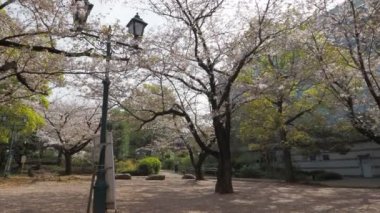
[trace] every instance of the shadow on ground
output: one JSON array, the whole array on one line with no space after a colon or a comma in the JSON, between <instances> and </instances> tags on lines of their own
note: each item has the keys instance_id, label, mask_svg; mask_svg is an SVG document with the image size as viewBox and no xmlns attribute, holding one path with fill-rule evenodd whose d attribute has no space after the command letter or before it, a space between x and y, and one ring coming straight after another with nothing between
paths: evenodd
<instances>
[{"instance_id":1,"label":"shadow on ground","mask_svg":"<svg viewBox=\"0 0 380 213\"><path fill-rule=\"evenodd\" d=\"M378 189L366 189L332 188L291 184L278 182L234 181L235 194L219 195L213 193L215 180L196 182L189 180L182 180L179 175L167 173L167 178L163 181L148 181L141 177L135 177L131 180L117 180L117 204L119 212L135 213L168 212L178 213L185 212L229 212L233 213L258 212L380 212L380 194ZM18 213L63 212L85 212L87 204L88 194L90 186L89 180L65 182L39 182L21 185L0 186L0 212Z\"/></svg>"},{"instance_id":2,"label":"shadow on ground","mask_svg":"<svg viewBox=\"0 0 380 213\"><path fill-rule=\"evenodd\" d=\"M219 195L212 193L215 181L208 181L196 182L189 180L183 180L173 177L171 181L161 181L149 182L141 180L136 180L129 182L117 182L121 186L117 191L118 197L123 199L118 199L117 202L118 207L121 212L236 212L240 213L245 212L380 212L380 194L378 190L372 189L326 188L322 187L299 185L291 185L286 183L272 182L255 182L235 181L234 185L236 193L227 195Z\"/></svg>"}]
</instances>

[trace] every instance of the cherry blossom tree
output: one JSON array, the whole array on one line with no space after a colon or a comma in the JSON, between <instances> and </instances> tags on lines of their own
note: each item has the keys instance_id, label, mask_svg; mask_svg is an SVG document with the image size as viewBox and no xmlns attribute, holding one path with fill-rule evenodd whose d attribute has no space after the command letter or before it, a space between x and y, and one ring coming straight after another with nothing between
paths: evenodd
<instances>
[{"instance_id":1,"label":"cherry blossom tree","mask_svg":"<svg viewBox=\"0 0 380 213\"><path fill-rule=\"evenodd\" d=\"M380 125L380 93L379 64L380 60L379 47L379 35L380 5L379 1L367 0L360 1L346 0L343 3L332 9L330 1L316 3L316 17L310 29L311 41L309 45L312 54L318 59L321 71L331 90L339 101L346 109L352 124L359 132L375 142L380 143L379 129Z\"/></svg>"},{"instance_id":2,"label":"cherry blossom tree","mask_svg":"<svg viewBox=\"0 0 380 213\"><path fill-rule=\"evenodd\" d=\"M162 79L166 85L177 88L176 90L182 99L177 99L175 103L158 112L151 112L152 116L145 121L153 120L159 116L168 115L174 115L183 118L195 140L202 150L218 159L217 181L214 192L223 194L233 192L231 158L230 146L231 120L233 110L239 95L232 94L236 80L245 65L251 62L276 36L285 31L287 27L284 23L288 21L287 17L278 20L278 9L280 1L257 2L252 10L256 12L251 17L243 9L250 4L242 4L233 20L227 20L227 14L228 2L223 0L201 1L158 1L150 0L149 5L155 13L167 18L170 28L165 28L153 38L145 44L146 48L137 64L143 72L149 71L151 78ZM216 150L207 146L202 138L202 134L195 120L201 117L203 122L212 128L216 143ZM187 103L188 99L193 101L197 100L199 105L205 104L201 107ZM193 114L192 110L198 112Z\"/></svg>"},{"instance_id":3,"label":"cherry blossom tree","mask_svg":"<svg viewBox=\"0 0 380 213\"><path fill-rule=\"evenodd\" d=\"M70 175L72 171L72 156L85 148L94 138L100 127L99 123L100 117L99 107L95 107L80 105L73 103L65 103L61 101L55 101L50 105L49 109L44 111L44 113L47 124L42 130L46 136L47 135L55 140L50 142L55 148L63 153L65 160L65 174Z\"/></svg>"}]
</instances>

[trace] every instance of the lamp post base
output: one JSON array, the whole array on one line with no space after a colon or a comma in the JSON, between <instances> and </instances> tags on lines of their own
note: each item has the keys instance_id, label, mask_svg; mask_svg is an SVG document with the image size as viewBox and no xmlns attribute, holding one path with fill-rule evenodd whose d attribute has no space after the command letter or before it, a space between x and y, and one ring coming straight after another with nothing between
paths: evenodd
<instances>
[{"instance_id":1,"label":"lamp post base","mask_svg":"<svg viewBox=\"0 0 380 213\"><path fill-rule=\"evenodd\" d=\"M105 170L103 169L99 169L97 173L97 179L95 183L94 190L94 198L93 209L93 213L105 213L106 211L106 193L108 186L105 179Z\"/></svg>"}]
</instances>

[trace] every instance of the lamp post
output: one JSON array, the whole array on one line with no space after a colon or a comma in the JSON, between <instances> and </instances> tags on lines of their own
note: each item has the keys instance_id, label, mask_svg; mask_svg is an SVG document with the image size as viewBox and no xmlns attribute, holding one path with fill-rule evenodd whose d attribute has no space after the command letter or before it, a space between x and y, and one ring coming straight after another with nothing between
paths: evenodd
<instances>
[{"instance_id":1,"label":"lamp post","mask_svg":"<svg viewBox=\"0 0 380 213\"><path fill-rule=\"evenodd\" d=\"M27 118L26 117L16 118L16 120L12 122L13 121L9 120L7 116L3 115L2 117L1 115L1 122L5 123L6 121L11 127L11 140L9 150L8 157L4 170L4 177L9 177L11 168L13 156L13 147L16 140L16 132L18 129L18 128L23 126L27 122ZM21 120L21 124L20 122L19 120Z\"/></svg>"},{"instance_id":2,"label":"lamp post","mask_svg":"<svg viewBox=\"0 0 380 213\"><path fill-rule=\"evenodd\" d=\"M101 121L100 144L100 150L99 161L97 169L97 175L95 184L94 188L93 209L93 213L106 213L106 196L107 184L105 178L106 173L104 165L105 161L105 147L106 143L107 123L108 101L110 82L109 76L111 55L112 55L111 44L113 42L111 39L111 27L109 27L107 35L106 46L106 64L105 77L103 81L103 91L102 112ZM74 20L75 30L78 32L82 32L85 23L93 7L93 5L87 0L74 0L72 5L72 9ZM135 38L141 37L147 24L137 14L127 25L129 33L133 34ZM88 36L94 37L99 39L99 37L92 35L88 33L81 33ZM115 42L119 45L132 46L119 42Z\"/></svg>"},{"instance_id":3,"label":"lamp post","mask_svg":"<svg viewBox=\"0 0 380 213\"><path fill-rule=\"evenodd\" d=\"M131 19L127 25L128 31L130 33L136 38L143 36L144 30L147 25L147 23L143 21L140 17L138 13L137 13L134 18Z\"/></svg>"}]
</instances>

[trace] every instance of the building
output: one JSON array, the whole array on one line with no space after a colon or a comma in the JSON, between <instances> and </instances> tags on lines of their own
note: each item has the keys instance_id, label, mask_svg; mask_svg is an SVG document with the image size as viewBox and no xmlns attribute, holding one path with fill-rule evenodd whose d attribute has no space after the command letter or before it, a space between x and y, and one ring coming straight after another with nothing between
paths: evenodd
<instances>
[{"instance_id":1,"label":"building","mask_svg":"<svg viewBox=\"0 0 380 213\"><path fill-rule=\"evenodd\" d=\"M335 152L321 151L320 154L308 156L297 154L297 151L292 152L294 166L298 169L306 171L321 170L338 173L344 176L371 177L380 177L380 145L373 142L367 142L363 143L359 143L355 144L351 147L350 151L344 154L337 153Z\"/></svg>"}]
</instances>

